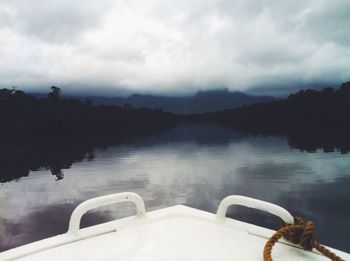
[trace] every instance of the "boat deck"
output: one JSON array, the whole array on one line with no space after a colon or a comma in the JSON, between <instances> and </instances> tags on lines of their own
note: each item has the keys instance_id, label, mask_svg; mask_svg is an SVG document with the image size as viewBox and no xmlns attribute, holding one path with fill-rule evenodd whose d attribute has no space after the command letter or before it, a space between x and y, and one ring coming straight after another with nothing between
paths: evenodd
<instances>
[{"instance_id":1,"label":"boat deck","mask_svg":"<svg viewBox=\"0 0 350 261\"><path fill-rule=\"evenodd\" d=\"M41 260L101 260L140 261L155 260L164 261L195 260L208 261L219 260L223 261L242 260L263 260L262 253L265 243L274 231L247 223L228 218L220 218L215 214L184 206L176 206L153 211L141 216L134 216L82 229L72 233L68 233L40 241L0 253L0 260L26 260L30 261ZM274 260L329 260L317 252L308 252L282 240L275 247L272 253ZM338 255L346 260L350 260L350 255L340 251L332 249Z\"/></svg>"}]
</instances>

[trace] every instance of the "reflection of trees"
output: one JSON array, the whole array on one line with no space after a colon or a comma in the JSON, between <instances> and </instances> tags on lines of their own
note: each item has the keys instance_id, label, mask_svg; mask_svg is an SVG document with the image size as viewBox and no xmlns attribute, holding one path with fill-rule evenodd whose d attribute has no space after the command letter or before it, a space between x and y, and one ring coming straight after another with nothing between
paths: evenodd
<instances>
[{"instance_id":1,"label":"reflection of trees","mask_svg":"<svg viewBox=\"0 0 350 261\"><path fill-rule=\"evenodd\" d=\"M55 178L56 181L60 180L64 178L64 174L61 168L55 167L50 167L50 172L51 170L52 175L56 176L56 180Z\"/></svg>"},{"instance_id":2,"label":"reflection of trees","mask_svg":"<svg viewBox=\"0 0 350 261\"><path fill-rule=\"evenodd\" d=\"M117 146L123 144L132 142L134 138L143 136L131 133L128 135L120 136L87 136L84 134L67 137L66 136L51 138L52 137L43 138L39 138L28 140L24 139L0 141L0 183L12 181L29 175L30 171L35 171L41 169L50 170L51 174L55 176L56 180L60 180L64 178L64 169L69 169L73 164L84 160L91 161L95 158L95 149L104 149L110 146ZM159 135L160 131L155 131L153 135ZM150 133L145 133L144 136L147 137Z\"/></svg>"},{"instance_id":3,"label":"reflection of trees","mask_svg":"<svg viewBox=\"0 0 350 261\"><path fill-rule=\"evenodd\" d=\"M69 169L73 163L84 160L85 158L90 159L94 157L93 149L93 145L88 143L87 144L67 141L59 141L59 143L45 140L46 141L37 141L24 142L19 144L9 143L0 145L0 182L5 182L18 179L28 175L30 171L34 171L40 169L46 169L51 171L52 175L56 176L56 180L63 179L64 175L63 169Z\"/></svg>"},{"instance_id":4,"label":"reflection of trees","mask_svg":"<svg viewBox=\"0 0 350 261\"><path fill-rule=\"evenodd\" d=\"M289 146L308 152L314 152L317 150L321 149L325 152L331 152L338 151L344 154L350 152L350 137L348 134L350 130L344 129L330 130L324 129L316 130L312 132L305 131L304 133L300 132L288 133L287 135Z\"/></svg>"}]
</instances>

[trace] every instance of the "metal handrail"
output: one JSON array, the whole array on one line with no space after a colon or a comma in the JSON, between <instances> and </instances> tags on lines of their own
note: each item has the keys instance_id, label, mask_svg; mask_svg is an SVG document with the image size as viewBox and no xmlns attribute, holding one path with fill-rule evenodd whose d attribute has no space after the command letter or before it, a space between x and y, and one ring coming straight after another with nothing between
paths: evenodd
<instances>
[{"instance_id":1,"label":"metal handrail","mask_svg":"<svg viewBox=\"0 0 350 261\"><path fill-rule=\"evenodd\" d=\"M294 219L293 217L288 211L281 207L277 205L264 201L256 199L243 196L236 195L232 195L223 199L220 203L217 211L217 215L220 219L224 219L226 216L227 211L229 207L235 205L239 205L260 210L270 213L279 217L286 223L289 224L294 224Z\"/></svg>"},{"instance_id":2,"label":"metal handrail","mask_svg":"<svg viewBox=\"0 0 350 261\"><path fill-rule=\"evenodd\" d=\"M112 204L124 202L131 202L135 204L137 212L136 211L136 216L141 217L145 216L146 211L145 210L145 205L142 197L135 193L131 192L125 192L121 193L118 193L99 197L93 198L83 202L76 207L73 212L70 218L69 224L68 233L74 233L78 232L80 228L80 224L82 216L88 211L96 208Z\"/></svg>"}]
</instances>

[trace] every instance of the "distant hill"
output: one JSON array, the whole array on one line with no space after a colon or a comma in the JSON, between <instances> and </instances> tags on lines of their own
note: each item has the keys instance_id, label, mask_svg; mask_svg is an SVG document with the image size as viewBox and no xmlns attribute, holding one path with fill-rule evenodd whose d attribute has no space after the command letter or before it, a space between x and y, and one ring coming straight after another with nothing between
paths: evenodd
<instances>
[{"instance_id":1,"label":"distant hill","mask_svg":"<svg viewBox=\"0 0 350 261\"><path fill-rule=\"evenodd\" d=\"M240 107L244 105L248 105L256 103L266 102L276 100L274 97L268 96L253 96L245 94L241 92L231 92L227 90L221 90L217 91L200 91L187 103L185 107L181 108L183 113L200 113L208 111L218 111Z\"/></svg>"},{"instance_id":2,"label":"distant hill","mask_svg":"<svg viewBox=\"0 0 350 261\"><path fill-rule=\"evenodd\" d=\"M125 99L124 103L129 104L134 107L138 108L143 107L155 109L161 109L165 111L174 112L178 112L178 109L185 105L186 104L190 101L190 97L176 97L158 96L148 95L134 94L129 97Z\"/></svg>"},{"instance_id":3,"label":"distant hill","mask_svg":"<svg viewBox=\"0 0 350 261\"><path fill-rule=\"evenodd\" d=\"M339 89L335 89L328 87L318 91L312 89L302 90L296 93L289 95L287 99L251 105L215 113L215 118L220 118L225 121L242 126L254 128L262 128L280 130L289 130L292 126L294 130L297 127L304 129L307 127L312 127L316 129L320 127L326 128L336 126L337 128L346 126L350 128L349 114L350 116L350 82L346 82L341 85Z\"/></svg>"},{"instance_id":4,"label":"distant hill","mask_svg":"<svg viewBox=\"0 0 350 261\"><path fill-rule=\"evenodd\" d=\"M144 107L152 109L161 109L165 111L176 113L185 114L209 112L219 111L223 110L236 108L244 105L248 105L256 103L266 102L276 100L276 98L269 96L254 96L245 94L241 92L231 92L226 89L220 90L200 91L193 96L172 97L168 96L161 96L138 94L134 94L126 98L118 97L113 97L109 98L105 97L99 97L93 96L88 98L92 100L94 104L99 105L103 104L123 106L124 105L129 105L136 108L140 108Z\"/></svg>"},{"instance_id":5,"label":"distant hill","mask_svg":"<svg viewBox=\"0 0 350 261\"><path fill-rule=\"evenodd\" d=\"M249 105L227 110L186 116L190 122L201 121L219 123L247 133L288 136L289 144L295 147L311 151L322 148L326 151L334 151L336 147L343 153L350 152L350 122L349 118L350 112L350 82L346 82L341 85L339 89L334 89L329 87L319 90L307 89L289 95L287 99Z\"/></svg>"}]
</instances>

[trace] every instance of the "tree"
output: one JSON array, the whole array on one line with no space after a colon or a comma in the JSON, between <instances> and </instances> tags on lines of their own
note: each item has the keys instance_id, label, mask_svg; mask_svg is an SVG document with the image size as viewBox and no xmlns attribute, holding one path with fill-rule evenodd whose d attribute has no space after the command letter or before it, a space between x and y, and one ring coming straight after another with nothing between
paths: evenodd
<instances>
[{"instance_id":1,"label":"tree","mask_svg":"<svg viewBox=\"0 0 350 261\"><path fill-rule=\"evenodd\" d=\"M51 91L48 95L48 99L51 101L54 101L55 102L59 100L61 93L61 89L55 86L51 86Z\"/></svg>"},{"instance_id":2,"label":"tree","mask_svg":"<svg viewBox=\"0 0 350 261\"><path fill-rule=\"evenodd\" d=\"M343 83L340 88L339 91L339 92L343 97L348 99L349 97L350 99L350 81Z\"/></svg>"}]
</instances>

